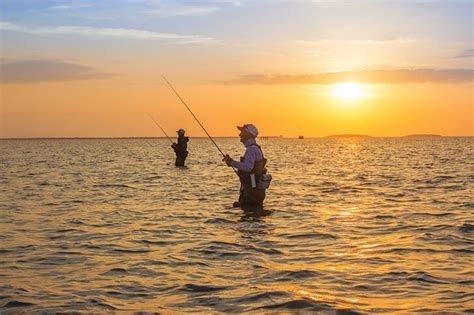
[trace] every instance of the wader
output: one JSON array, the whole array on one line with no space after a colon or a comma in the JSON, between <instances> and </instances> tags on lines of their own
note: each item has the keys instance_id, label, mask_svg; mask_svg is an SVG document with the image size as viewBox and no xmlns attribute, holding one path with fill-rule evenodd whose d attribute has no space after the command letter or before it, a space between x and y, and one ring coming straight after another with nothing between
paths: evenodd
<instances>
[{"instance_id":1,"label":"wader","mask_svg":"<svg viewBox=\"0 0 474 315\"><path fill-rule=\"evenodd\" d=\"M190 139L187 137L182 136L184 137L179 136L177 140L177 144L173 146L174 150L176 154L175 166L183 166L185 165L185 161L188 155L187 147L187 143Z\"/></svg>"},{"instance_id":2,"label":"wader","mask_svg":"<svg viewBox=\"0 0 474 315\"><path fill-rule=\"evenodd\" d=\"M263 156L263 151L262 153L263 160L255 161L254 166L250 172L245 172L238 169L238 173L241 185L240 190L239 202L241 207L262 207L266 194L266 189L261 187L262 176L266 171L265 167L267 160ZM243 156L240 160L243 162ZM259 148L261 150L260 146L257 145Z\"/></svg>"},{"instance_id":3,"label":"wader","mask_svg":"<svg viewBox=\"0 0 474 315\"><path fill-rule=\"evenodd\" d=\"M188 154L187 150L186 152L180 153L176 152L176 155L175 166L185 166L185 161L187 157Z\"/></svg>"}]
</instances>

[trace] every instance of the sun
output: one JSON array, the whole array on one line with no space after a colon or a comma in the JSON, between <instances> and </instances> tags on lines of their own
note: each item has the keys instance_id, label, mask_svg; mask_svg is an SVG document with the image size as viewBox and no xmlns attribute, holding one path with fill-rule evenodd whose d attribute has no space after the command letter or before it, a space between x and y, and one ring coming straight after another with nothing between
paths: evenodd
<instances>
[{"instance_id":1,"label":"sun","mask_svg":"<svg viewBox=\"0 0 474 315\"><path fill-rule=\"evenodd\" d=\"M369 93L367 93L362 85L356 82L345 82L343 83L333 84L329 95L335 97L349 100L353 100L367 97Z\"/></svg>"}]
</instances>

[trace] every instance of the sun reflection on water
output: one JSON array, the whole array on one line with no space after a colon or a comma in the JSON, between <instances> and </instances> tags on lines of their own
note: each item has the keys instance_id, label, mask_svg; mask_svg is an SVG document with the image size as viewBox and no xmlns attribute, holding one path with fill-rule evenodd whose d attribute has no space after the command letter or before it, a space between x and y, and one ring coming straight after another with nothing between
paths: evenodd
<instances>
[{"instance_id":1,"label":"sun reflection on water","mask_svg":"<svg viewBox=\"0 0 474 315\"><path fill-rule=\"evenodd\" d=\"M55 309L59 312L105 312L109 304L119 311L207 312L314 312L345 309L363 313L463 312L471 308L472 300L469 289L472 225L472 175L469 169L473 140L450 138L434 140L381 139L347 140L321 139L269 139L264 142L265 154L272 157L268 165L275 176L265 206L271 214L250 214L230 207L238 192L238 182L219 159L208 153L213 149L206 139L193 139L192 164L184 171L167 165L171 156L167 140L139 140L49 141L44 142L8 141L1 147L0 164L7 165L0 181L10 183L1 187L6 209L0 221L1 288L6 301L35 303L34 309ZM218 139L227 152L240 152L241 146L237 139ZM76 304L82 298L86 304Z\"/></svg>"}]
</instances>

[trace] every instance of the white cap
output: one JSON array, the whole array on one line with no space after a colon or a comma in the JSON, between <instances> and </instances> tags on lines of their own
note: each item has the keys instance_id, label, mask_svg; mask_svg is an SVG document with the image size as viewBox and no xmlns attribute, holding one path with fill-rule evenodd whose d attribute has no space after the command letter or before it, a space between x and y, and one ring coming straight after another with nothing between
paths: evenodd
<instances>
[{"instance_id":1,"label":"white cap","mask_svg":"<svg viewBox=\"0 0 474 315\"><path fill-rule=\"evenodd\" d=\"M185 130L184 129L180 129L176 132L179 134L180 133L184 134L185 132Z\"/></svg>"},{"instance_id":2,"label":"white cap","mask_svg":"<svg viewBox=\"0 0 474 315\"><path fill-rule=\"evenodd\" d=\"M258 133L258 129L252 124L245 124L242 126L238 126L237 128L242 131L243 130L244 130L250 134L254 137L257 137Z\"/></svg>"}]
</instances>

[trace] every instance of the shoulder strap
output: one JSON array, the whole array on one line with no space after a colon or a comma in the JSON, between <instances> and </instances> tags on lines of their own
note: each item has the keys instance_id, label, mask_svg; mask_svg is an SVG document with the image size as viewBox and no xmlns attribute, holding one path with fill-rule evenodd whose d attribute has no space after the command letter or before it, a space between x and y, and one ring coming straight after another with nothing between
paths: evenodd
<instances>
[{"instance_id":1,"label":"shoulder strap","mask_svg":"<svg viewBox=\"0 0 474 315\"><path fill-rule=\"evenodd\" d=\"M262 158L265 159L263 151L260 145L259 145L255 143L256 144L252 144L249 146L257 146L261 152L262 154Z\"/></svg>"}]
</instances>

